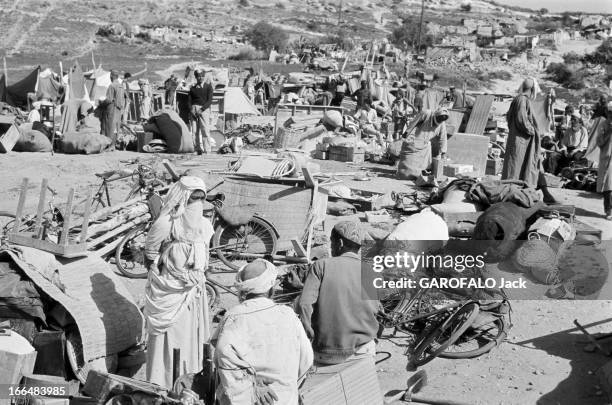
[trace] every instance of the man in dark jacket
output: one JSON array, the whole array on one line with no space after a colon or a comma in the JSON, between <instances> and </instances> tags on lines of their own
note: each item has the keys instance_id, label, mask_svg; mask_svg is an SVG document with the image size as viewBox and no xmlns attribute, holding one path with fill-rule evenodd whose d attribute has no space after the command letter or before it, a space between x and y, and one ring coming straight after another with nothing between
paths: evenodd
<instances>
[{"instance_id":1,"label":"man in dark jacket","mask_svg":"<svg viewBox=\"0 0 612 405\"><path fill-rule=\"evenodd\" d=\"M211 152L210 139L210 131L209 127L211 119L211 107L213 99L213 88L210 78L205 81L205 73L197 70L194 73L197 83L190 88L189 95L189 102L192 118L195 122L195 149L198 155Z\"/></svg>"},{"instance_id":2,"label":"man in dark jacket","mask_svg":"<svg viewBox=\"0 0 612 405\"><path fill-rule=\"evenodd\" d=\"M331 248L333 257L315 262L312 266L305 282L303 291L298 304L298 312L308 337L312 339L316 364L338 364L353 359L375 355L375 339L378 329L378 322L376 318L377 306L375 301L362 299L361 276L361 262L359 254L364 234L358 223L344 220L334 227L331 234Z\"/></svg>"}]
</instances>

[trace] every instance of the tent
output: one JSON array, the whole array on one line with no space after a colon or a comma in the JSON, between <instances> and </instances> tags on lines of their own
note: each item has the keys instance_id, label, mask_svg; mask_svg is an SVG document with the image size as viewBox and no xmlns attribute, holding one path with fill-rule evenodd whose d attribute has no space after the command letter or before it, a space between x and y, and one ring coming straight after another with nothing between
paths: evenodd
<instances>
[{"instance_id":1,"label":"tent","mask_svg":"<svg viewBox=\"0 0 612 405\"><path fill-rule=\"evenodd\" d=\"M247 115L262 115L260 113L252 101L248 99L248 98L241 88L237 87L228 87L225 92L224 97L224 114Z\"/></svg>"},{"instance_id":2,"label":"tent","mask_svg":"<svg viewBox=\"0 0 612 405\"><path fill-rule=\"evenodd\" d=\"M38 67L24 78L16 83L9 85L6 82L6 78L3 74L0 78L0 101L5 102L12 106L23 108L27 107L28 103L27 97L28 93L32 93L36 92L40 68Z\"/></svg>"},{"instance_id":3,"label":"tent","mask_svg":"<svg viewBox=\"0 0 612 405\"><path fill-rule=\"evenodd\" d=\"M90 96L91 101L95 103L99 99L106 96L106 92L111 83L110 76L110 71L105 71L100 67L94 70L84 73L85 79L85 83L87 91Z\"/></svg>"}]
</instances>

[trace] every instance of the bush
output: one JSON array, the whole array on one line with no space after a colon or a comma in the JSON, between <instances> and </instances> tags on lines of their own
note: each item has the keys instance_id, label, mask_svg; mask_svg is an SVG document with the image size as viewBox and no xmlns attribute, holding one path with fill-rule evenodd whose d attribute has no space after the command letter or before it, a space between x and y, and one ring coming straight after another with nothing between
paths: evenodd
<instances>
[{"instance_id":1,"label":"bush","mask_svg":"<svg viewBox=\"0 0 612 405\"><path fill-rule=\"evenodd\" d=\"M546 71L551 77L555 82L563 84L567 82L571 77L573 73L566 64L562 63L552 63L547 67Z\"/></svg>"},{"instance_id":2,"label":"bush","mask_svg":"<svg viewBox=\"0 0 612 405\"><path fill-rule=\"evenodd\" d=\"M289 38L287 33L282 29L272 25L264 21L260 21L253 26L246 34L247 37L254 47L261 50L269 50L275 48L281 50L286 47Z\"/></svg>"},{"instance_id":3,"label":"bush","mask_svg":"<svg viewBox=\"0 0 612 405\"><path fill-rule=\"evenodd\" d=\"M264 56L262 52L255 49L251 47L244 47L239 50L238 54L233 55L228 58L230 60L257 60L264 59Z\"/></svg>"},{"instance_id":4,"label":"bush","mask_svg":"<svg viewBox=\"0 0 612 405\"><path fill-rule=\"evenodd\" d=\"M465 12L470 12L472 8L471 4L469 3L465 3L460 6L460 9Z\"/></svg>"},{"instance_id":5,"label":"bush","mask_svg":"<svg viewBox=\"0 0 612 405\"><path fill-rule=\"evenodd\" d=\"M250 5L248 0L239 0L239 5L242 7L248 7Z\"/></svg>"},{"instance_id":6,"label":"bush","mask_svg":"<svg viewBox=\"0 0 612 405\"><path fill-rule=\"evenodd\" d=\"M582 56L573 51L563 55L563 57L564 63L569 64L577 64L582 62Z\"/></svg>"},{"instance_id":7,"label":"bush","mask_svg":"<svg viewBox=\"0 0 612 405\"><path fill-rule=\"evenodd\" d=\"M277 8L284 9L286 8L286 5L285 4L281 2L277 2L276 5Z\"/></svg>"},{"instance_id":8,"label":"bush","mask_svg":"<svg viewBox=\"0 0 612 405\"><path fill-rule=\"evenodd\" d=\"M607 38L593 53L585 55L585 61L596 64L612 64L612 38Z\"/></svg>"},{"instance_id":9,"label":"bush","mask_svg":"<svg viewBox=\"0 0 612 405\"><path fill-rule=\"evenodd\" d=\"M551 63L547 68L547 72L554 81L565 86L570 89L582 89L586 87L586 80L588 76L588 72L583 69L573 69L563 63Z\"/></svg>"}]
</instances>

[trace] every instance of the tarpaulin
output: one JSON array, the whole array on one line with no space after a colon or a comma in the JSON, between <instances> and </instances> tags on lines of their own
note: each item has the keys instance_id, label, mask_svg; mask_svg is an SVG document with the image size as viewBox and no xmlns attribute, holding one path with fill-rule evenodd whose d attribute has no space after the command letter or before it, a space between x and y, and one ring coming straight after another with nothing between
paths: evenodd
<instances>
[{"instance_id":1,"label":"tarpaulin","mask_svg":"<svg viewBox=\"0 0 612 405\"><path fill-rule=\"evenodd\" d=\"M38 82L39 67L38 67L24 78L16 83L9 85L6 83L6 79L4 75L0 78L0 101L5 102L10 105L23 108L27 106L27 97L28 93L36 91L37 82Z\"/></svg>"}]
</instances>

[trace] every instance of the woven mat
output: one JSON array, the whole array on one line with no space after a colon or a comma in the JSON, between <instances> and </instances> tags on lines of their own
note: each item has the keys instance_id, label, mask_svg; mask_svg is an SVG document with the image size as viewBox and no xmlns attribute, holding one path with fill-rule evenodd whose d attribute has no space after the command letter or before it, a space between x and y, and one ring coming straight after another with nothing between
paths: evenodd
<instances>
[{"instance_id":1,"label":"woven mat","mask_svg":"<svg viewBox=\"0 0 612 405\"><path fill-rule=\"evenodd\" d=\"M39 250L20 246L3 251L8 254L36 285L65 308L75 320L81 336L85 362L122 352L138 343L142 340L144 320L142 315L129 291L105 261L96 256L81 258L63 264L57 261L53 255ZM63 293L51 280L57 278L65 287Z\"/></svg>"}]
</instances>

